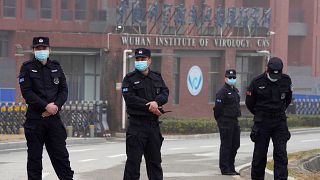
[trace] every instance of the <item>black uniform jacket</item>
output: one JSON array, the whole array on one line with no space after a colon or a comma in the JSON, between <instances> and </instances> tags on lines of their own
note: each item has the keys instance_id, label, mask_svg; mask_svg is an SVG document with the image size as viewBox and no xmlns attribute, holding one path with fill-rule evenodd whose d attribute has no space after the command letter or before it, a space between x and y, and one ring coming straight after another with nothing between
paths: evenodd
<instances>
[{"instance_id":1,"label":"black uniform jacket","mask_svg":"<svg viewBox=\"0 0 320 180\"><path fill-rule=\"evenodd\" d=\"M287 108L291 102L292 98L292 83L290 78L287 74L282 74L282 76L279 80L275 82L271 82L267 77L266 73L260 75L253 79L250 85L247 90L246 95L246 105L250 112L255 115L262 116L260 117L267 116L272 116L276 117L277 116L284 115Z\"/></svg>"},{"instance_id":2,"label":"black uniform jacket","mask_svg":"<svg viewBox=\"0 0 320 180\"><path fill-rule=\"evenodd\" d=\"M60 109L67 99L68 94L68 90L65 76L61 67L58 61L48 59L46 65L42 65L38 60L35 59L24 62L21 68L19 78L19 82L22 95L28 105L26 117L32 119L40 119L42 114L45 110L45 108L49 103L54 102L54 104L58 106L60 111Z\"/></svg>"},{"instance_id":3,"label":"black uniform jacket","mask_svg":"<svg viewBox=\"0 0 320 180\"><path fill-rule=\"evenodd\" d=\"M234 87L233 89L229 84L225 84L218 92L216 95L216 97L214 109L214 116L217 121L220 117L232 118L236 118L240 116L241 116L240 103L240 98L238 89Z\"/></svg>"},{"instance_id":4,"label":"black uniform jacket","mask_svg":"<svg viewBox=\"0 0 320 180\"><path fill-rule=\"evenodd\" d=\"M157 72L149 70L148 76L143 75L142 73L137 70L134 71L129 73L124 77L122 84L122 92L127 108L127 112L131 117L152 118L157 118L157 116L152 113L148 110L149 106L145 105L151 101L156 101L159 107L163 105L168 101L169 90L165 84L164 80L162 78L161 74Z\"/></svg>"}]
</instances>

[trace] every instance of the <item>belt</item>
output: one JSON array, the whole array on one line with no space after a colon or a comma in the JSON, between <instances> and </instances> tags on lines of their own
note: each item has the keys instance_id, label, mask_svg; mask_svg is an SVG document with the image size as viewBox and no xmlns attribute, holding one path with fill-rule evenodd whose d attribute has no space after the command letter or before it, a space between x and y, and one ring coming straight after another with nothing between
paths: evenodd
<instances>
[{"instance_id":1,"label":"belt","mask_svg":"<svg viewBox=\"0 0 320 180\"><path fill-rule=\"evenodd\" d=\"M284 117L285 115L285 113L284 112L278 113L280 112L257 112L256 115L260 117L275 118Z\"/></svg>"},{"instance_id":2,"label":"belt","mask_svg":"<svg viewBox=\"0 0 320 180\"><path fill-rule=\"evenodd\" d=\"M155 116L134 116L130 115L129 118L130 121L133 122L148 124L153 123L158 123L159 125L159 118Z\"/></svg>"}]
</instances>

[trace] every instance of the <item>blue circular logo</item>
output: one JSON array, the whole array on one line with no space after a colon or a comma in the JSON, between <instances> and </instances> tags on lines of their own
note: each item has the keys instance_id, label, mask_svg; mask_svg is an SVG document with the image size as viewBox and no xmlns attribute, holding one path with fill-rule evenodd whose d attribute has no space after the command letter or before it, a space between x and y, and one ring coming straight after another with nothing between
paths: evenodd
<instances>
[{"instance_id":1,"label":"blue circular logo","mask_svg":"<svg viewBox=\"0 0 320 180\"><path fill-rule=\"evenodd\" d=\"M187 86L189 91L191 95L195 96L199 94L202 88L203 82L203 77L202 72L199 66L192 66L189 71L188 73L187 80Z\"/></svg>"}]
</instances>

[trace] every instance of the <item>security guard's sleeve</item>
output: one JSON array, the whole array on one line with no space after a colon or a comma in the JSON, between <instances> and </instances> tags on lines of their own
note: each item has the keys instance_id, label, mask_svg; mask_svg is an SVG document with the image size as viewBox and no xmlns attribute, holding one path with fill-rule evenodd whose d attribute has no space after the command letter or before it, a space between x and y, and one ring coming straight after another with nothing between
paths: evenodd
<instances>
[{"instance_id":1,"label":"security guard's sleeve","mask_svg":"<svg viewBox=\"0 0 320 180\"><path fill-rule=\"evenodd\" d=\"M122 86L122 93L127 106L128 107L139 110L144 110L148 111L148 107L149 108L146 104L149 102L147 100L136 95L134 91L132 86L133 86L128 77L127 76L123 79Z\"/></svg>"},{"instance_id":2,"label":"security guard's sleeve","mask_svg":"<svg viewBox=\"0 0 320 180\"><path fill-rule=\"evenodd\" d=\"M219 117L223 115L223 106L225 94L225 93L226 92L221 89L216 95L216 97L214 109L214 116L217 121Z\"/></svg>"},{"instance_id":3,"label":"security guard's sleeve","mask_svg":"<svg viewBox=\"0 0 320 180\"><path fill-rule=\"evenodd\" d=\"M287 94L286 95L286 100L285 98L286 102L286 107L287 109L290 104L292 100L293 87L291 79L289 77L289 90Z\"/></svg>"},{"instance_id":4,"label":"security guard's sleeve","mask_svg":"<svg viewBox=\"0 0 320 180\"><path fill-rule=\"evenodd\" d=\"M155 101L157 102L158 106L161 106L167 103L169 94L169 90L164 81L161 76L161 79L162 85L160 89L160 93L156 96Z\"/></svg>"},{"instance_id":5,"label":"security guard's sleeve","mask_svg":"<svg viewBox=\"0 0 320 180\"><path fill-rule=\"evenodd\" d=\"M247 89L246 94L246 98L245 103L249 111L253 114L255 114L254 107L256 103L256 94L254 90L254 82L253 80Z\"/></svg>"},{"instance_id":6,"label":"security guard's sleeve","mask_svg":"<svg viewBox=\"0 0 320 180\"><path fill-rule=\"evenodd\" d=\"M32 89L32 84L30 78L30 76L28 70L25 65L22 65L21 70L20 68L19 80L20 88L22 95L25 100L27 104L37 107L42 110L44 111L48 103L44 100L39 97Z\"/></svg>"},{"instance_id":7,"label":"security guard's sleeve","mask_svg":"<svg viewBox=\"0 0 320 180\"><path fill-rule=\"evenodd\" d=\"M61 77L59 79L59 86L56 100L55 100L54 104L58 106L59 108L60 111L61 109L61 108L66 101L68 96L68 88L67 86L65 74L64 74L62 69L60 65L59 67L59 70L61 74Z\"/></svg>"}]
</instances>

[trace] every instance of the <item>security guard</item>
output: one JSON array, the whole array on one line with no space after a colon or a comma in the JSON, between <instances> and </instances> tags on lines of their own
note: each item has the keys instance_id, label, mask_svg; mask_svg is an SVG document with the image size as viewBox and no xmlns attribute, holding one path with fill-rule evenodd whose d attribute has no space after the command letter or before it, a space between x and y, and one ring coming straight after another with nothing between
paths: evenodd
<instances>
[{"instance_id":1,"label":"security guard","mask_svg":"<svg viewBox=\"0 0 320 180\"><path fill-rule=\"evenodd\" d=\"M286 146L287 142L290 138L290 133L288 130L286 116L285 112L291 101L292 95L292 85L290 77L287 75L282 73L283 65L282 60L277 57L272 57L267 64L266 72L253 79L246 93L246 106L254 116L254 124L250 136L251 139L255 144L253 156L251 176L253 180L260 179L264 179L268 148L270 139L272 139L274 148L273 156L274 160L274 179L287 179L288 175L287 166L288 162Z\"/></svg>"},{"instance_id":2,"label":"security guard","mask_svg":"<svg viewBox=\"0 0 320 180\"><path fill-rule=\"evenodd\" d=\"M226 71L225 76L225 85L220 89L216 95L216 98L214 110L214 116L217 121L220 133L220 140L221 140L219 161L219 165L222 175L241 175L235 171L235 165L234 167L235 158L237 151L240 146L240 129L238 119L241 115L240 104L240 98L238 89L235 87L236 81L236 72L233 68Z\"/></svg>"},{"instance_id":3,"label":"security guard","mask_svg":"<svg viewBox=\"0 0 320 180\"><path fill-rule=\"evenodd\" d=\"M57 61L49 59L50 49L48 37L33 37L33 43L32 50L34 54L34 59L24 62L20 70L19 81L22 95L28 105L26 116L26 121L24 125L25 131L25 136L27 141L28 151L27 171L29 180L37 180L42 178L42 161L43 145L45 145L55 171L59 179L68 180L73 179L74 172L71 170L68 151L67 152L65 140L67 136L66 131L59 115L62 106L65 102L67 100L68 90L65 76L60 65Z\"/></svg>"},{"instance_id":4,"label":"security guard","mask_svg":"<svg viewBox=\"0 0 320 180\"><path fill-rule=\"evenodd\" d=\"M135 49L135 71L128 73L124 78L122 84L122 93L126 104L129 122L129 124L126 135L126 147L127 159L124 174L124 180L138 180L140 176L140 167L142 155L144 155L146 163L148 178L151 180L163 180L163 173L161 165L161 152L160 152L163 140L164 140L161 134L159 126L159 118L162 114L162 110L160 107L167 103L169 91L160 73L152 71L149 67L151 63L151 54L150 50L142 48Z\"/></svg>"}]
</instances>

